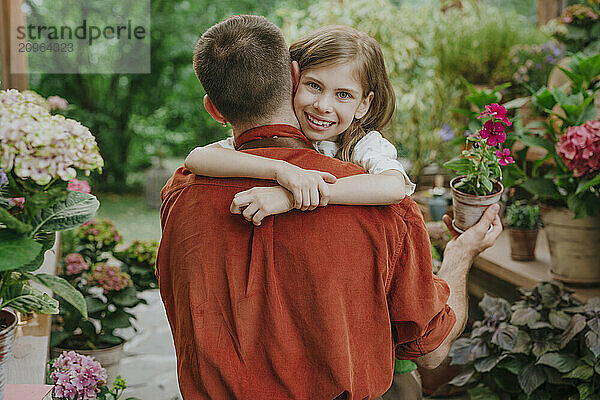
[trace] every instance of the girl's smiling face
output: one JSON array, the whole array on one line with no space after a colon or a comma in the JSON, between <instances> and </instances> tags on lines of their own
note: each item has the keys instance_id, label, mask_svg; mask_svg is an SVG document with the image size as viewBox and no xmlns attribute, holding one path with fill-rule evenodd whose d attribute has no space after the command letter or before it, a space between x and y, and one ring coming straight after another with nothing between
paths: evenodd
<instances>
[{"instance_id":1,"label":"girl's smiling face","mask_svg":"<svg viewBox=\"0 0 600 400\"><path fill-rule=\"evenodd\" d=\"M360 119L368 112L373 95L373 91L364 97L361 83L357 77L356 64L351 62L346 62L313 67L302 71L294 99L294 110L302 130L306 137L313 141L329 140L333 141L350 126L354 119Z\"/></svg>"}]
</instances>

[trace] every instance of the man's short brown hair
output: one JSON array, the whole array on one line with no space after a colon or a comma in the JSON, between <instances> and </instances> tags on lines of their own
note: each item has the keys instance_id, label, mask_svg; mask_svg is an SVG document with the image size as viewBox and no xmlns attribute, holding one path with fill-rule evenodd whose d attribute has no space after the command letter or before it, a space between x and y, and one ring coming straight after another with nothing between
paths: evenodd
<instances>
[{"instance_id":1,"label":"man's short brown hair","mask_svg":"<svg viewBox=\"0 0 600 400\"><path fill-rule=\"evenodd\" d=\"M193 63L196 74L212 102L226 120L235 124L252 122L268 118L273 111L280 109L282 104L291 98L291 77L289 52L281 30L262 16L240 15L231 17L213 26L204 33L197 43L194 54Z\"/></svg>"}]
</instances>

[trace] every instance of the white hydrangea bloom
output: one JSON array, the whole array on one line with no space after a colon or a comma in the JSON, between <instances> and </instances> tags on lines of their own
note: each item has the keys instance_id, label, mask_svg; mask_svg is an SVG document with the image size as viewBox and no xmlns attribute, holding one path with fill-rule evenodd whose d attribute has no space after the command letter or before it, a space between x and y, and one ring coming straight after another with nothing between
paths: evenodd
<instances>
[{"instance_id":1,"label":"white hydrangea bloom","mask_svg":"<svg viewBox=\"0 0 600 400\"><path fill-rule=\"evenodd\" d=\"M22 178L30 178L40 185L45 185L55 178L59 178L65 181L72 179L76 176L76 169L82 170L88 175L93 169L101 171L103 164L95 139L88 129L75 120L67 119L60 115L50 115L47 101L34 92L28 91L22 92L12 89L0 91L0 167L7 172L14 170L15 174Z\"/></svg>"}]
</instances>

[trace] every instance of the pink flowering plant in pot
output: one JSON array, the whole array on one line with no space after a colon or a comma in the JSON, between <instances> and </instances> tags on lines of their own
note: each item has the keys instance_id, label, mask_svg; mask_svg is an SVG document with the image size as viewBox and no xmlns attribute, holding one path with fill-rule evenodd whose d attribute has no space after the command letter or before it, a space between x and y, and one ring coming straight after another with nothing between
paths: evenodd
<instances>
[{"instance_id":1,"label":"pink flowering plant in pot","mask_svg":"<svg viewBox=\"0 0 600 400\"><path fill-rule=\"evenodd\" d=\"M138 291L134 285L130 275L124 271L123 265L114 257L114 247L123 240L114 224L107 220L92 220L82 226L71 236L65 235L64 249L68 251L65 257L59 274L83 294L88 310L87 319L67 302L60 302L60 317L55 320L51 337L51 346L79 350L92 350L106 348L118 345L124 342L124 338L115 332L117 329L130 328L136 329L132 322L135 318L130 309L146 301L138 297Z\"/></svg>"},{"instance_id":2,"label":"pink flowering plant in pot","mask_svg":"<svg viewBox=\"0 0 600 400\"><path fill-rule=\"evenodd\" d=\"M32 281L47 287L81 313L86 316L86 305L80 293L72 287L62 278L47 274L34 273L42 264L45 252L53 246L56 232L77 227L94 215L99 205L97 200L93 195L74 190L72 181L79 171L88 174L92 171L101 170L103 163L95 140L89 130L78 122L50 112L53 107L65 105L55 99L50 102L33 92L12 90L0 91L0 307L10 307L23 313L58 313L58 301L46 295L28 283Z\"/></svg>"},{"instance_id":3,"label":"pink flowering plant in pot","mask_svg":"<svg viewBox=\"0 0 600 400\"><path fill-rule=\"evenodd\" d=\"M454 217L453 225L459 231L463 231L474 225L478 221L486 207L498 201L503 190L502 179L502 167L514 162L510 149L502 147L507 137L506 128L512 125L511 121L506 117L507 109L496 102L485 106L476 119L483 123L477 130L466 137L465 147L459 157L445 163L444 167L453 170L459 175L453 179L450 184L453 195Z\"/></svg>"},{"instance_id":4,"label":"pink flowering plant in pot","mask_svg":"<svg viewBox=\"0 0 600 400\"><path fill-rule=\"evenodd\" d=\"M581 218L597 215L600 211L600 123L594 99L600 90L600 53L589 57L582 54L573 56L568 69L562 69L570 81L570 88L542 88L532 96L534 104L543 110L547 117L544 132L520 132L516 135L527 147L522 151L527 152L528 147L537 146L546 150L546 155L539 160L535 161L530 169L524 165L513 165L509 172L511 182L522 187L538 198L545 204L551 206L566 207L575 214L575 218Z\"/></svg>"},{"instance_id":5,"label":"pink flowering plant in pot","mask_svg":"<svg viewBox=\"0 0 600 400\"><path fill-rule=\"evenodd\" d=\"M47 384L53 384L52 397L55 400L117 400L122 396L124 391L127 387L126 382L121 376L117 376L112 384L112 389L107 384L107 374L105 368L97 361L93 357L82 355L73 351L64 351L60 356L48 363ZM132 396L124 400L138 400Z\"/></svg>"}]
</instances>

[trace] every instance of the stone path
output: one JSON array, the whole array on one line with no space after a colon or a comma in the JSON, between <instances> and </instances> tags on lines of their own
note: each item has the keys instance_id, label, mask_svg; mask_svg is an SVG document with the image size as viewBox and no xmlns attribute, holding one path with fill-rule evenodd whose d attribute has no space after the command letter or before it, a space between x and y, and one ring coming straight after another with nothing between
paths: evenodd
<instances>
[{"instance_id":1,"label":"stone path","mask_svg":"<svg viewBox=\"0 0 600 400\"><path fill-rule=\"evenodd\" d=\"M158 290L141 292L141 296L148 302L147 306L142 304L132 309L137 318L136 325L138 329L137 333L132 330L120 330L120 334L129 339L124 346L126 354L120 365L120 374L126 379L128 387L121 398L136 397L142 400L182 400L177 383L175 351L172 338L165 312ZM467 396L452 397L445 400L467 400ZM387 395L385 400L413 400L411 399L392 399Z\"/></svg>"}]
</instances>

